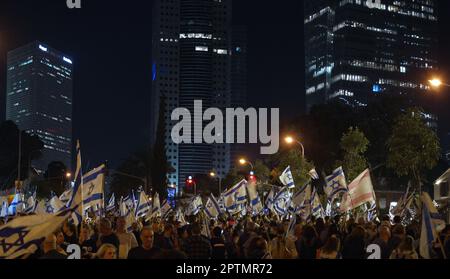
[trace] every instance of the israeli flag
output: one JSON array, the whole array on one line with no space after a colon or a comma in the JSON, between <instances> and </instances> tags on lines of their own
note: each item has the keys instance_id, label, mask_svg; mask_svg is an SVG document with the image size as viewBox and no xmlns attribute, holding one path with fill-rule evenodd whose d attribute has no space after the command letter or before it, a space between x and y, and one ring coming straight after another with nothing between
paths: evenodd
<instances>
[{"instance_id":1,"label":"israeli flag","mask_svg":"<svg viewBox=\"0 0 450 279\"><path fill-rule=\"evenodd\" d=\"M197 215L202 207L203 207L203 204L201 198L198 196L193 198L186 210L186 215L189 216Z\"/></svg>"},{"instance_id":2,"label":"israeli flag","mask_svg":"<svg viewBox=\"0 0 450 279\"><path fill-rule=\"evenodd\" d=\"M189 223L185 220L185 216L182 210L180 209L182 208L179 208L176 213L175 220L176 218L176 222L179 222L181 227L186 225Z\"/></svg>"},{"instance_id":3,"label":"israeli flag","mask_svg":"<svg viewBox=\"0 0 450 279\"><path fill-rule=\"evenodd\" d=\"M106 169L106 165L101 165L101 166L89 172L83 176L83 199L84 197L83 204L83 209L86 210L92 207L98 206L103 209L104 205L104 185Z\"/></svg>"},{"instance_id":4,"label":"israeli flag","mask_svg":"<svg viewBox=\"0 0 450 279\"><path fill-rule=\"evenodd\" d=\"M7 200L3 200L2 203L0 211L0 217L3 218L7 218L8 216L8 202Z\"/></svg>"},{"instance_id":5,"label":"israeli flag","mask_svg":"<svg viewBox=\"0 0 450 279\"><path fill-rule=\"evenodd\" d=\"M326 186L325 186L324 190L327 195L329 200L333 201L336 195L341 192L348 192L347 187L346 180L342 167L340 167L334 171L332 175L328 176L325 178L326 182Z\"/></svg>"},{"instance_id":6,"label":"israeli flag","mask_svg":"<svg viewBox=\"0 0 450 279\"><path fill-rule=\"evenodd\" d=\"M47 214L55 214L59 212L61 210L65 209L64 203L60 201L58 197L57 196L53 196L47 203L46 210Z\"/></svg>"},{"instance_id":7,"label":"israeli flag","mask_svg":"<svg viewBox=\"0 0 450 279\"><path fill-rule=\"evenodd\" d=\"M314 189L313 192L311 199L311 201L312 215L316 217L317 218L324 218L324 212L323 207L320 201L319 195L317 193L316 189Z\"/></svg>"},{"instance_id":8,"label":"israeli flag","mask_svg":"<svg viewBox=\"0 0 450 279\"><path fill-rule=\"evenodd\" d=\"M0 228L0 259L17 259L31 254L37 251L48 234L55 231L60 228L65 221L69 218L71 211L64 211L57 215L37 215L20 217L13 220Z\"/></svg>"},{"instance_id":9,"label":"israeli flag","mask_svg":"<svg viewBox=\"0 0 450 279\"><path fill-rule=\"evenodd\" d=\"M249 184L247 184L247 190L248 196L250 201L251 211L253 214L257 214L261 212L263 208L263 206L260 198L257 191L256 190L256 185L253 183Z\"/></svg>"},{"instance_id":10,"label":"israeli flag","mask_svg":"<svg viewBox=\"0 0 450 279\"><path fill-rule=\"evenodd\" d=\"M139 200L136 207L136 215L135 213L136 218L138 218L146 216L151 209L151 205L147 196L144 191L141 191L139 196Z\"/></svg>"},{"instance_id":11,"label":"israeli flag","mask_svg":"<svg viewBox=\"0 0 450 279\"><path fill-rule=\"evenodd\" d=\"M211 195L208 199L205 205L205 212L208 216L208 217L212 219L216 219L220 214L221 210L219 205L217 201L213 195L211 193Z\"/></svg>"},{"instance_id":12,"label":"israeli flag","mask_svg":"<svg viewBox=\"0 0 450 279\"><path fill-rule=\"evenodd\" d=\"M69 189L67 190L60 195L59 200L65 204L67 204L70 199L72 195L73 189Z\"/></svg>"},{"instance_id":13,"label":"israeli flag","mask_svg":"<svg viewBox=\"0 0 450 279\"><path fill-rule=\"evenodd\" d=\"M167 200L164 200L161 207L161 215L163 219L167 219L172 212L173 210L170 204Z\"/></svg>"},{"instance_id":14,"label":"israeli flag","mask_svg":"<svg viewBox=\"0 0 450 279\"><path fill-rule=\"evenodd\" d=\"M27 199L27 206L24 213L29 214L35 213L37 206L37 202L35 198L36 196L36 191L34 194Z\"/></svg>"},{"instance_id":15,"label":"israeli flag","mask_svg":"<svg viewBox=\"0 0 450 279\"><path fill-rule=\"evenodd\" d=\"M161 215L161 210L159 194L157 192L154 197L153 202L151 217L160 217Z\"/></svg>"},{"instance_id":16,"label":"israeli flag","mask_svg":"<svg viewBox=\"0 0 450 279\"><path fill-rule=\"evenodd\" d=\"M275 210L273 209L275 194L275 190L273 186L266 199L266 200L265 204L267 208L271 211Z\"/></svg>"},{"instance_id":17,"label":"israeli flag","mask_svg":"<svg viewBox=\"0 0 450 279\"><path fill-rule=\"evenodd\" d=\"M134 217L134 215L131 208L128 207L123 198L121 198L119 206L119 216L125 218L126 226L126 230L129 232L133 231L132 230L132 225L135 220Z\"/></svg>"},{"instance_id":18,"label":"israeli flag","mask_svg":"<svg viewBox=\"0 0 450 279\"><path fill-rule=\"evenodd\" d=\"M292 217L287 230L286 237L293 236L295 236L295 230L296 222L297 218L295 214Z\"/></svg>"},{"instance_id":19,"label":"israeli flag","mask_svg":"<svg viewBox=\"0 0 450 279\"><path fill-rule=\"evenodd\" d=\"M112 195L106 208L106 211L113 211L115 208L115 195L113 192Z\"/></svg>"},{"instance_id":20,"label":"israeli flag","mask_svg":"<svg viewBox=\"0 0 450 279\"><path fill-rule=\"evenodd\" d=\"M367 219L370 223L378 218L377 213L377 209L376 202L372 200L370 208L368 210L367 214L368 214Z\"/></svg>"},{"instance_id":21,"label":"israeli flag","mask_svg":"<svg viewBox=\"0 0 450 279\"><path fill-rule=\"evenodd\" d=\"M72 195L67 204L67 208L73 209L76 208L76 209L72 214L72 219L75 225L79 225L82 221L83 211L83 179L81 163L81 153L80 144L78 140L76 149L77 151L77 159L75 176L74 187L73 185Z\"/></svg>"},{"instance_id":22,"label":"israeli flag","mask_svg":"<svg viewBox=\"0 0 450 279\"><path fill-rule=\"evenodd\" d=\"M292 197L292 204L294 208L295 209L299 207L304 203L306 196L306 190L308 186L308 184L306 184L298 190Z\"/></svg>"},{"instance_id":23,"label":"israeli flag","mask_svg":"<svg viewBox=\"0 0 450 279\"><path fill-rule=\"evenodd\" d=\"M247 195L246 190L247 181L245 179L240 182L225 192L223 194L225 207L227 211L233 212L234 210L235 212L238 207L238 205L246 203L247 199Z\"/></svg>"},{"instance_id":24,"label":"israeli flag","mask_svg":"<svg viewBox=\"0 0 450 279\"><path fill-rule=\"evenodd\" d=\"M283 172L279 178L283 185L289 188L295 188L295 186L290 166L288 166Z\"/></svg>"},{"instance_id":25,"label":"israeli flag","mask_svg":"<svg viewBox=\"0 0 450 279\"><path fill-rule=\"evenodd\" d=\"M46 208L47 206L47 201L45 200L41 200L36 202L37 204L35 212L38 215L48 215Z\"/></svg>"},{"instance_id":26,"label":"israeli flag","mask_svg":"<svg viewBox=\"0 0 450 279\"><path fill-rule=\"evenodd\" d=\"M289 188L286 186L281 189L277 194L274 199L274 210L278 215L283 216L286 214L288 209L290 205L290 197Z\"/></svg>"},{"instance_id":27,"label":"israeli flag","mask_svg":"<svg viewBox=\"0 0 450 279\"><path fill-rule=\"evenodd\" d=\"M11 216L13 216L19 213L23 213L25 208L24 198L22 193L18 192L15 195L13 200L9 206L8 210L8 214Z\"/></svg>"}]
</instances>

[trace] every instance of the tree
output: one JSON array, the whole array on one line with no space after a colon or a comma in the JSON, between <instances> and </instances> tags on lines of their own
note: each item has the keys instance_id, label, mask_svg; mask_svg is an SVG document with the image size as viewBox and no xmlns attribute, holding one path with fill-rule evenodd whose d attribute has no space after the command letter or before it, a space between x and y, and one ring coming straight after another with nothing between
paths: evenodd
<instances>
[{"instance_id":1,"label":"tree","mask_svg":"<svg viewBox=\"0 0 450 279\"><path fill-rule=\"evenodd\" d=\"M425 124L422 118L422 112L416 108L408 110L396 119L394 125L392 134L387 143L388 151L387 166L395 171L398 176L407 176L411 177L416 188L421 190L421 183L425 170L430 170L436 166L440 156L440 145L439 140L435 132Z\"/></svg>"},{"instance_id":2,"label":"tree","mask_svg":"<svg viewBox=\"0 0 450 279\"><path fill-rule=\"evenodd\" d=\"M343 159L341 162L337 162L337 167L342 166L347 177L350 182L354 179L367 168L368 162L364 154L367 151L369 143L368 139L365 137L364 133L357 128L350 127L348 131L343 135L341 139L340 146L343 152Z\"/></svg>"},{"instance_id":3,"label":"tree","mask_svg":"<svg viewBox=\"0 0 450 279\"><path fill-rule=\"evenodd\" d=\"M288 165L290 166L294 181L297 189L301 187L310 181L310 177L308 173L315 166L305 158L303 158L300 150L297 148L293 149L283 150L277 154L272 157L272 165L277 166L271 170L271 174L272 184L280 184L279 177Z\"/></svg>"},{"instance_id":4,"label":"tree","mask_svg":"<svg viewBox=\"0 0 450 279\"><path fill-rule=\"evenodd\" d=\"M19 130L16 124L11 121L6 121L0 124L0 190L2 190L14 187L14 182L17 178L18 174L18 154ZM24 131L21 131L21 181L28 177L30 167L30 163L34 160L38 159L42 156L41 151L44 145L37 135L31 135Z\"/></svg>"},{"instance_id":5,"label":"tree","mask_svg":"<svg viewBox=\"0 0 450 279\"><path fill-rule=\"evenodd\" d=\"M159 112L159 117L157 129L156 139L153 148L152 173L152 182L153 190L159 193L160 197L163 198L167 196L167 183L168 185L167 174L174 171L167 161L165 145L166 147L165 137L166 133L165 112L166 103L165 100L165 96L160 97Z\"/></svg>"},{"instance_id":6,"label":"tree","mask_svg":"<svg viewBox=\"0 0 450 279\"><path fill-rule=\"evenodd\" d=\"M113 179L111 185L112 191L118 196L125 196L129 195L132 189L138 190L139 186L144 186L144 181L150 181L152 172L151 173L152 161L153 153L151 147L144 147L130 155L127 159L125 159L117 169L118 173L113 173ZM126 176L128 175L134 176L135 177Z\"/></svg>"},{"instance_id":7,"label":"tree","mask_svg":"<svg viewBox=\"0 0 450 279\"><path fill-rule=\"evenodd\" d=\"M66 186L70 179L66 177L67 168L63 162L55 161L49 164L46 171L43 176L43 178L37 178L31 183L37 187L37 197L42 198L47 198L51 197L52 192L59 196L66 190Z\"/></svg>"}]
</instances>

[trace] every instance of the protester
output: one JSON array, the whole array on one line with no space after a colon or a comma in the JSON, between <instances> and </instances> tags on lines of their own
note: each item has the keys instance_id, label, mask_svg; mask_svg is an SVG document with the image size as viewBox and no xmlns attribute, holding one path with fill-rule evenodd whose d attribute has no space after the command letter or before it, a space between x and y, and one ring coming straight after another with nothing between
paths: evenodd
<instances>
[{"instance_id":1,"label":"protester","mask_svg":"<svg viewBox=\"0 0 450 279\"><path fill-rule=\"evenodd\" d=\"M391 235L389 227L385 226L381 226L379 229L379 236L373 242L373 244L375 244L379 246L381 250L381 259L388 259L390 256L390 250L388 244L391 237Z\"/></svg>"},{"instance_id":2,"label":"protester","mask_svg":"<svg viewBox=\"0 0 450 279\"><path fill-rule=\"evenodd\" d=\"M96 241L92 238L92 234L90 226L86 224L85 224L80 228L79 244L81 248L83 253L83 257L90 257L91 254L97 252L96 243Z\"/></svg>"},{"instance_id":3,"label":"protester","mask_svg":"<svg viewBox=\"0 0 450 279\"><path fill-rule=\"evenodd\" d=\"M273 259L293 259L297 257L297 251L294 242L286 236L286 233L283 226L279 224L277 231L277 235L272 241L270 245L270 255L271 253Z\"/></svg>"},{"instance_id":4,"label":"protester","mask_svg":"<svg viewBox=\"0 0 450 279\"><path fill-rule=\"evenodd\" d=\"M414 241L413 237L409 236L406 236L402 241L398 247L398 248L394 249L394 250L390 256L390 259L418 259L418 255L413 246Z\"/></svg>"},{"instance_id":5,"label":"protester","mask_svg":"<svg viewBox=\"0 0 450 279\"><path fill-rule=\"evenodd\" d=\"M192 225L192 236L187 239L186 244L186 252L190 260L191 259L210 259L212 255L212 249L210 241L205 238L206 237L201 236L201 227L198 223Z\"/></svg>"},{"instance_id":6,"label":"protester","mask_svg":"<svg viewBox=\"0 0 450 279\"><path fill-rule=\"evenodd\" d=\"M340 252L340 242L338 238L334 235L327 240L327 241L323 247L319 249L317 255L316 259L339 259L340 257L339 250Z\"/></svg>"},{"instance_id":7,"label":"protester","mask_svg":"<svg viewBox=\"0 0 450 279\"><path fill-rule=\"evenodd\" d=\"M248 251L248 259L272 259L272 257L269 251L267 241L262 237L258 236L258 237L253 238L250 243Z\"/></svg>"},{"instance_id":8,"label":"protester","mask_svg":"<svg viewBox=\"0 0 450 279\"><path fill-rule=\"evenodd\" d=\"M344 243L342 254L343 258L346 259L364 259L366 255L365 246L364 235L365 237L365 231L363 227L361 226L355 226L352 231L350 235L347 238Z\"/></svg>"},{"instance_id":9,"label":"protester","mask_svg":"<svg viewBox=\"0 0 450 279\"><path fill-rule=\"evenodd\" d=\"M52 234L48 236L44 239L43 246L43 253L44 253L41 259L67 259L67 255L64 254L59 252L57 248L57 237L54 235L56 234Z\"/></svg>"},{"instance_id":10,"label":"protester","mask_svg":"<svg viewBox=\"0 0 450 279\"><path fill-rule=\"evenodd\" d=\"M106 243L101 246L96 254L95 258L98 259L102 259L106 260L117 259L117 250L116 246L113 245L108 243Z\"/></svg>"},{"instance_id":11,"label":"protester","mask_svg":"<svg viewBox=\"0 0 450 279\"><path fill-rule=\"evenodd\" d=\"M73 224L68 223L70 222L65 222L62 229L63 234L65 243L72 244L76 244L78 243L77 230L76 226Z\"/></svg>"},{"instance_id":12,"label":"protester","mask_svg":"<svg viewBox=\"0 0 450 279\"><path fill-rule=\"evenodd\" d=\"M295 242L297 252L299 260L300 259L314 259L316 258L317 250L320 246L317 234L314 227L310 225L306 225L302 230L302 237Z\"/></svg>"},{"instance_id":13,"label":"protester","mask_svg":"<svg viewBox=\"0 0 450 279\"><path fill-rule=\"evenodd\" d=\"M120 243L119 239L116 234L114 234L112 229L112 225L109 219L105 218L102 218L99 223L99 233L100 231L99 238L96 244L97 247L101 247L104 244L111 244L115 246L117 251L119 249Z\"/></svg>"},{"instance_id":14,"label":"protester","mask_svg":"<svg viewBox=\"0 0 450 279\"><path fill-rule=\"evenodd\" d=\"M141 245L130 250L128 254L128 259L151 259L155 258L158 253L160 252L160 248L153 247L154 241L154 234L151 228L147 227L146 227L142 229L140 237L142 243Z\"/></svg>"},{"instance_id":15,"label":"protester","mask_svg":"<svg viewBox=\"0 0 450 279\"><path fill-rule=\"evenodd\" d=\"M120 243L119 250L119 259L127 259L128 256L129 250L138 246L138 243L133 233L130 233L126 231L126 219L123 217L118 217L116 221L116 234L118 238Z\"/></svg>"},{"instance_id":16,"label":"protester","mask_svg":"<svg viewBox=\"0 0 450 279\"><path fill-rule=\"evenodd\" d=\"M223 235L223 231L221 227L216 227L213 229L211 241L212 249L212 259L226 259L227 255L226 254L226 250L225 243Z\"/></svg>"},{"instance_id":17,"label":"protester","mask_svg":"<svg viewBox=\"0 0 450 279\"><path fill-rule=\"evenodd\" d=\"M173 238L175 238L174 232L174 228L172 224L165 224L163 233L157 236L159 237L155 238L154 246L158 248L166 250L170 250L174 249L174 242Z\"/></svg>"}]
</instances>

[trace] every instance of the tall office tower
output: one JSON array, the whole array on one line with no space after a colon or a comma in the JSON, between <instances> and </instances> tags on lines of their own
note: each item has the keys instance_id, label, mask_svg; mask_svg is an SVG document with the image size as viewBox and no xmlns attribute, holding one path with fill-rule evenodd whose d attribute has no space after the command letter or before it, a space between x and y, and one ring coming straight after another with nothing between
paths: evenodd
<instances>
[{"instance_id":1,"label":"tall office tower","mask_svg":"<svg viewBox=\"0 0 450 279\"><path fill-rule=\"evenodd\" d=\"M366 106L375 95L387 93L406 94L417 101L429 88L427 81L431 71L437 68L437 54L435 50L437 43L437 17L436 0L405 0L401 1L387 0L306 0L304 24L305 38L305 84L307 108L308 112L313 105L336 99L353 106Z\"/></svg>"},{"instance_id":2,"label":"tall office tower","mask_svg":"<svg viewBox=\"0 0 450 279\"><path fill-rule=\"evenodd\" d=\"M248 84L247 83L248 79L247 72L247 59L248 45L247 28L243 26L233 26L232 34L231 63L232 67L231 72L232 84L231 107L235 108L242 107L246 107L249 105L247 97ZM239 159L239 157L245 155L248 151L249 146L246 144L233 144L231 147L231 162L236 164ZM249 129L247 127L247 134Z\"/></svg>"},{"instance_id":3,"label":"tall office tower","mask_svg":"<svg viewBox=\"0 0 450 279\"><path fill-rule=\"evenodd\" d=\"M168 160L175 172L168 174L169 183L184 187L187 177L207 174L213 170L223 177L228 171L231 163L230 158L230 146L226 144L186 144L176 145L171 139L171 131L174 124L170 118L172 111L178 107L187 108L194 115L194 100L201 100L204 109L211 107L217 107L221 109L229 106L231 98L231 0L155 0L153 10L153 57L152 126L151 131L152 135L156 134L160 108L161 98L165 98L165 130L166 152ZM192 132L192 138L203 136ZM192 117L192 121L201 121Z\"/></svg>"},{"instance_id":4,"label":"tall office tower","mask_svg":"<svg viewBox=\"0 0 450 279\"><path fill-rule=\"evenodd\" d=\"M72 60L67 56L43 43L37 41L9 52L7 58L6 119L14 121L20 129L38 136L44 142L43 157L31 164L40 172L45 171L49 163L53 161L62 161L70 170L71 164L72 132L72 109L73 73Z\"/></svg>"}]
</instances>

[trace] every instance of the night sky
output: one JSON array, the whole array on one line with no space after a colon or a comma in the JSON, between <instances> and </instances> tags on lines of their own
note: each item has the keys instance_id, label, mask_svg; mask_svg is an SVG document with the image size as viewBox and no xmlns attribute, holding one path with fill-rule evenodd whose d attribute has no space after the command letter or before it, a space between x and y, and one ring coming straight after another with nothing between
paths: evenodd
<instances>
[{"instance_id":1,"label":"night sky","mask_svg":"<svg viewBox=\"0 0 450 279\"><path fill-rule=\"evenodd\" d=\"M65 0L0 0L0 119L4 118L6 75L6 55L8 51L35 40L39 40L69 55L74 62L74 139L81 139L84 164L94 167L107 159L115 165L131 152L149 142L151 78L151 1L82 0L83 8L78 10L67 9ZM234 0L233 11L235 24L246 25L249 30L249 103L256 107L281 107L282 118L293 116L303 107L304 92L303 1L293 0L274 1ZM440 59L442 76L450 78L450 39L449 24L450 0L440 0ZM447 128L450 121L447 114ZM450 107L448 100L444 104Z\"/></svg>"}]
</instances>

